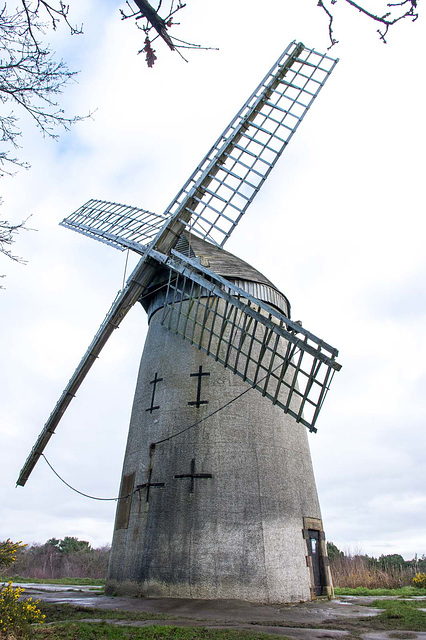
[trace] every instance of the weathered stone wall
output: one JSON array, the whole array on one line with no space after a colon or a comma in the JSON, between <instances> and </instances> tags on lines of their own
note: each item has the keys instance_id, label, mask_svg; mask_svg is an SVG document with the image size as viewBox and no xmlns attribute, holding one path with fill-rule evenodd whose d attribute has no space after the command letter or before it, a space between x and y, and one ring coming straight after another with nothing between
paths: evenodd
<instances>
[{"instance_id":1,"label":"weathered stone wall","mask_svg":"<svg viewBox=\"0 0 426 640\"><path fill-rule=\"evenodd\" d=\"M199 425L150 449L150 444L169 437L214 412L248 388L248 384L174 333L161 325L161 310L152 316L139 372L123 472L127 485L125 491L147 482L164 483L164 487L153 486L143 489L118 507L109 573L109 586L117 592L131 591L145 595L202 598L231 598L264 602L287 602L311 599L311 572L306 559L308 549L303 535L304 518L321 519L309 449L306 429L253 389ZM175 475L190 474L192 461L195 460L195 474L211 474L211 478L176 478ZM203 373L197 407L198 373ZM152 395L155 377L163 379L155 383L154 402Z\"/></svg>"}]
</instances>

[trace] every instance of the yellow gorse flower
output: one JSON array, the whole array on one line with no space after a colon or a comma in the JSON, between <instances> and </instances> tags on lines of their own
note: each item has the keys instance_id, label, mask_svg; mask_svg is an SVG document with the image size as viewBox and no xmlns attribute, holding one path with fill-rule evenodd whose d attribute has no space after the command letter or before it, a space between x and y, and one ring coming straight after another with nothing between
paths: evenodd
<instances>
[{"instance_id":1,"label":"yellow gorse flower","mask_svg":"<svg viewBox=\"0 0 426 640\"><path fill-rule=\"evenodd\" d=\"M13 588L11 581L7 585L0 589L0 637L4 634L7 636L13 636L18 640L29 637L30 627L31 624L36 623L40 624L44 622L45 617L37 607L39 600L33 601L31 597L27 600L20 600L20 597L25 590L20 587Z\"/></svg>"},{"instance_id":2,"label":"yellow gorse flower","mask_svg":"<svg viewBox=\"0 0 426 640\"><path fill-rule=\"evenodd\" d=\"M415 587L422 588L426 588L426 573L422 573L418 572L419 573L416 573L413 579L413 583Z\"/></svg>"},{"instance_id":3,"label":"yellow gorse flower","mask_svg":"<svg viewBox=\"0 0 426 640\"><path fill-rule=\"evenodd\" d=\"M0 542L0 567L7 567L11 565L15 561L18 550L26 547L27 545L22 543L22 541L16 542L12 542L9 538L5 541Z\"/></svg>"}]
</instances>

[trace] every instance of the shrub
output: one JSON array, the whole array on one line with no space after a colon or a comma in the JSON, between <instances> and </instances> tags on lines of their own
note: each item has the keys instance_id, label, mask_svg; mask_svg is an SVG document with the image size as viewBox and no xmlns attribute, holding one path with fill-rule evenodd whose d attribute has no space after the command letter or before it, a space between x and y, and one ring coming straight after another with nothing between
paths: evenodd
<instances>
[{"instance_id":1,"label":"shrub","mask_svg":"<svg viewBox=\"0 0 426 640\"><path fill-rule=\"evenodd\" d=\"M39 601L34 601L30 598L26 600L19 599L24 590L23 588L13 588L11 582L0 589L0 637L21 639L28 638L31 634L31 623L43 623L45 617L37 607Z\"/></svg>"},{"instance_id":2,"label":"shrub","mask_svg":"<svg viewBox=\"0 0 426 640\"><path fill-rule=\"evenodd\" d=\"M353 554L349 552L345 554L341 552L330 558L330 562L333 581L335 587L350 588L364 587L370 589L384 588L393 589L412 584L412 578L413 572L412 568L407 561L403 567L399 562L400 555L395 557L398 561L393 564L387 559L393 559L394 556L382 556L378 559L359 553Z\"/></svg>"},{"instance_id":3,"label":"shrub","mask_svg":"<svg viewBox=\"0 0 426 640\"><path fill-rule=\"evenodd\" d=\"M46 579L56 579L66 577L90 578L97 579L106 577L110 548L106 547L93 549L84 541L77 541L80 547L76 550L69 548L70 544L64 548L63 542L77 540L69 537L59 541L52 539L44 544L34 544L30 545L19 553L16 562L13 566L13 573L27 578ZM13 577L10 572L7 577Z\"/></svg>"},{"instance_id":4,"label":"shrub","mask_svg":"<svg viewBox=\"0 0 426 640\"><path fill-rule=\"evenodd\" d=\"M413 583L415 587L422 588L426 588L426 573L416 573L413 579Z\"/></svg>"},{"instance_id":5,"label":"shrub","mask_svg":"<svg viewBox=\"0 0 426 640\"><path fill-rule=\"evenodd\" d=\"M28 545L22 543L21 541L16 543L12 542L9 538L5 541L0 542L0 568L4 568L8 567L16 561L16 555L19 550L24 548Z\"/></svg>"}]
</instances>

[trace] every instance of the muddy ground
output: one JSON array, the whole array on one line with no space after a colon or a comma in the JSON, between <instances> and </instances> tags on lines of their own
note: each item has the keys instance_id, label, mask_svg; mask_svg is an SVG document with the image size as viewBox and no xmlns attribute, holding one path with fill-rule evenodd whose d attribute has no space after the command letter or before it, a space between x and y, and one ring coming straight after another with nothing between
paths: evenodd
<instances>
[{"instance_id":1,"label":"muddy ground","mask_svg":"<svg viewBox=\"0 0 426 640\"><path fill-rule=\"evenodd\" d=\"M383 610L367 606L373 601L385 598L344 596L331 600L317 600L312 602L283 605L262 604L228 600L202 600L163 598L142 598L110 597L102 594L99 587L25 584L26 595L53 603L61 603L84 607L156 614L155 619L139 621L111 620L112 624L143 626L151 624L161 624L177 626L196 626L268 632L299 640L314 640L322 638L373 640L409 639L426 640L426 632L408 632L395 630L377 631L368 623Z\"/></svg>"}]
</instances>

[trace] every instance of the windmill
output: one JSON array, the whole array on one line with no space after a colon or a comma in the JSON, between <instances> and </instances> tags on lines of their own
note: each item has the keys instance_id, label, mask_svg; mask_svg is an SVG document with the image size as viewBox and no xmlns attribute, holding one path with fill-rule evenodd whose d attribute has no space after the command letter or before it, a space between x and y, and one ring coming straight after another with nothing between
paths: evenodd
<instances>
[{"instance_id":1,"label":"windmill","mask_svg":"<svg viewBox=\"0 0 426 640\"><path fill-rule=\"evenodd\" d=\"M337 350L290 319L290 302L266 277L222 248L277 161L338 61L294 41L288 46L162 215L120 204L91 199L60 224L119 249L131 249L141 256L124 289L120 292L45 425L16 481L23 487L73 397L111 334L138 300L148 312L149 325L135 395L116 517L108 583L109 591L180 597L227 598L275 602L303 600L332 591L324 535L305 427L316 432L316 421L335 371L340 369Z\"/></svg>"}]
</instances>

